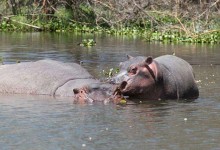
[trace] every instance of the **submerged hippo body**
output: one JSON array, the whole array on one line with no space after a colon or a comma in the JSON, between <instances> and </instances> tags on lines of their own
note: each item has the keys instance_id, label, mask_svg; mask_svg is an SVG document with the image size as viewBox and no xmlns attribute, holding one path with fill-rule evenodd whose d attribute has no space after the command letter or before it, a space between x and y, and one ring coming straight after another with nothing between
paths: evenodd
<instances>
[{"instance_id":1,"label":"submerged hippo body","mask_svg":"<svg viewBox=\"0 0 220 150\"><path fill-rule=\"evenodd\" d=\"M94 83L98 83L99 81L94 79L86 70L79 65L74 63L64 63L56 61L50 60L41 60L34 62L26 62L17 64L1 65L0 68L0 93L23 94L33 94L57 96L74 96L73 89L81 87L88 84Z\"/></svg>"},{"instance_id":2,"label":"submerged hippo body","mask_svg":"<svg viewBox=\"0 0 220 150\"><path fill-rule=\"evenodd\" d=\"M116 76L117 80L121 82L120 89L121 87L121 92L125 95L131 96L148 99L194 99L199 96L199 92L194 77L193 70L190 64L184 60L178 57L171 55L165 55L156 58L148 57L143 61L137 62L131 65L127 69L126 73L122 73L118 76Z\"/></svg>"},{"instance_id":3,"label":"submerged hippo body","mask_svg":"<svg viewBox=\"0 0 220 150\"><path fill-rule=\"evenodd\" d=\"M52 60L41 60L34 62L26 62L17 64L3 65L0 66L0 93L15 94L26 94L41 95L60 96L73 97L74 102L79 102L81 103L97 101L104 101L108 102L112 101L116 98L121 97L117 94L113 95L114 90L114 86L106 83L102 83L98 80L94 79L86 70L79 65L74 63L64 63Z\"/></svg>"}]
</instances>

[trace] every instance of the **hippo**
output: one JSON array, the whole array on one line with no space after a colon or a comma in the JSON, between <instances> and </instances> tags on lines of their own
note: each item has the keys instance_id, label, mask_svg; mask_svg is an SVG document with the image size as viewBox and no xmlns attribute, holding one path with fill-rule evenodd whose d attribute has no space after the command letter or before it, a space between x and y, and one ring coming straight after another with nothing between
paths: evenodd
<instances>
[{"instance_id":1,"label":"hippo","mask_svg":"<svg viewBox=\"0 0 220 150\"><path fill-rule=\"evenodd\" d=\"M196 83L195 78L192 67L189 63L182 59L176 56L172 55L164 55L153 59L151 56L147 57L130 58L138 61L132 64L130 59L122 64L125 66L131 65L127 69L122 67L123 70L115 77L114 76L114 81L120 82L120 87L119 85L120 90L123 95L138 98L142 98L147 100L170 99L196 99L199 95L199 91ZM145 59L142 62L141 59Z\"/></svg>"},{"instance_id":2,"label":"hippo","mask_svg":"<svg viewBox=\"0 0 220 150\"><path fill-rule=\"evenodd\" d=\"M104 83L94 83L89 85L81 87L82 88L74 88L73 91L75 95L74 98L74 102L77 103L84 103L88 102L90 103L98 101L102 101L106 104L107 103L112 102L116 104L121 104L121 101L125 100L125 99L121 92L119 88L110 84Z\"/></svg>"},{"instance_id":3,"label":"hippo","mask_svg":"<svg viewBox=\"0 0 220 150\"><path fill-rule=\"evenodd\" d=\"M111 78L110 78L109 82L113 84L117 84L121 82L122 82L122 80L124 76L127 72L127 70L130 66L131 65L136 65L141 62L145 60L147 58L144 56L138 56L134 57L130 55L125 55L127 56L127 60L123 62L120 62L119 65L119 73L115 76Z\"/></svg>"},{"instance_id":4,"label":"hippo","mask_svg":"<svg viewBox=\"0 0 220 150\"><path fill-rule=\"evenodd\" d=\"M65 63L53 60L40 60L35 62L25 62L13 64L0 65L0 93L13 94L21 94L44 95L56 96L73 97L73 101L102 101L106 100L111 101L115 97L119 98L118 94L113 95L114 91L114 86L110 84L106 83L102 83L91 75L84 68L79 65L75 63ZM88 89L84 91L84 98L82 98L82 93L80 93L78 89Z\"/></svg>"}]
</instances>

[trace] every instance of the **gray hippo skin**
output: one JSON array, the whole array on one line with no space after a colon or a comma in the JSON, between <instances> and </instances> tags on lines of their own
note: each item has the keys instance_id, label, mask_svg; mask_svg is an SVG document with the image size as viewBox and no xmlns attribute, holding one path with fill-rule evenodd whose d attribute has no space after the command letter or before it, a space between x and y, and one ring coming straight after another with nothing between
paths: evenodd
<instances>
[{"instance_id":1,"label":"gray hippo skin","mask_svg":"<svg viewBox=\"0 0 220 150\"><path fill-rule=\"evenodd\" d=\"M109 84L105 84L107 88L103 88L104 83L101 84L99 80L94 79L86 70L79 65L74 63L64 63L52 60L42 60L34 62L27 62L15 64L3 65L0 66L0 93L17 94L26 94L41 95L60 96L73 97L76 101L78 93L76 89L89 89L91 90L86 90L88 95L83 101L93 100L97 100L102 101L107 98L111 97L111 92L113 91L113 87ZM91 94L91 97L88 97L90 93L101 93L94 96L94 94ZM94 91L91 89L95 89Z\"/></svg>"},{"instance_id":2,"label":"gray hippo skin","mask_svg":"<svg viewBox=\"0 0 220 150\"><path fill-rule=\"evenodd\" d=\"M133 57L129 55L127 55L127 61L121 62L120 61L119 68L120 72L117 75L110 79L110 83L116 84L121 83L124 79L125 76L124 76L127 72L128 68L132 65L137 65L142 62L146 60L145 59L148 57L140 56Z\"/></svg>"},{"instance_id":3,"label":"gray hippo skin","mask_svg":"<svg viewBox=\"0 0 220 150\"><path fill-rule=\"evenodd\" d=\"M130 65L125 74L119 76L119 81L122 81L120 85L120 89L123 95L132 96L139 98L145 98L146 100L151 99L196 99L199 95L199 91L194 78L193 70L190 64L184 60L178 57L171 55L165 55L156 58L148 57L144 61L133 64Z\"/></svg>"}]
</instances>

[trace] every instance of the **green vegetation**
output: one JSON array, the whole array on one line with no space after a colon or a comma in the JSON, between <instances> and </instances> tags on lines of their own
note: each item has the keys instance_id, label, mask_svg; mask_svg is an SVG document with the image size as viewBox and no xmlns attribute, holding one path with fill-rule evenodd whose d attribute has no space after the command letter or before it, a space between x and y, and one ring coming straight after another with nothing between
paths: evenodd
<instances>
[{"instance_id":1,"label":"green vegetation","mask_svg":"<svg viewBox=\"0 0 220 150\"><path fill-rule=\"evenodd\" d=\"M4 58L0 57L0 65L3 65L3 59Z\"/></svg>"},{"instance_id":2,"label":"green vegetation","mask_svg":"<svg viewBox=\"0 0 220 150\"><path fill-rule=\"evenodd\" d=\"M96 44L96 42L92 39L83 39L81 43L78 44L83 47L89 47L97 45Z\"/></svg>"},{"instance_id":3,"label":"green vegetation","mask_svg":"<svg viewBox=\"0 0 220 150\"><path fill-rule=\"evenodd\" d=\"M175 1L169 0L162 1L158 0L152 1L117 0L119 1L109 0L100 1L96 0L65 0L61 1L49 0L29 0L17 1L13 0L7 1L5 0L0 2L0 31L39 31L62 32L83 32L98 33L102 32L114 35L136 35L143 36L146 41L177 42L204 43L220 43L220 0L193 0ZM79 45L84 46L94 46L95 42L91 40L85 40Z\"/></svg>"},{"instance_id":4,"label":"green vegetation","mask_svg":"<svg viewBox=\"0 0 220 150\"><path fill-rule=\"evenodd\" d=\"M106 77L110 78L119 73L119 68L112 68L110 69L106 71L107 70L103 70L102 74Z\"/></svg>"}]
</instances>

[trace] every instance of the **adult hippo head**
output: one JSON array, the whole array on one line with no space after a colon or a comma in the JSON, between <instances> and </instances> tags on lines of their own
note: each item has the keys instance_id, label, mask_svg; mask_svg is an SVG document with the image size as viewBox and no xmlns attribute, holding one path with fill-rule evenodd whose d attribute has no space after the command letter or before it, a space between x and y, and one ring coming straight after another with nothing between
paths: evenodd
<instances>
[{"instance_id":1,"label":"adult hippo head","mask_svg":"<svg viewBox=\"0 0 220 150\"><path fill-rule=\"evenodd\" d=\"M125 80L127 76L126 76L128 68L132 65L136 65L141 62L142 62L147 58L143 56L132 57L134 56L127 55L127 60L123 62L120 62L119 67L120 72L115 76L112 78L110 82L114 84L116 84L120 83L124 80Z\"/></svg>"},{"instance_id":2,"label":"adult hippo head","mask_svg":"<svg viewBox=\"0 0 220 150\"><path fill-rule=\"evenodd\" d=\"M128 68L126 74L121 77L123 80L120 85L120 89L123 95L134 96L139 98L152 99L194 99L199 96L199 92L194 77L193 70L190 64L184 60L178 57L171 55L166 55L155 58L148 57L143 61L135 64L131 64Z\"/></svg>"}]
</instances>

